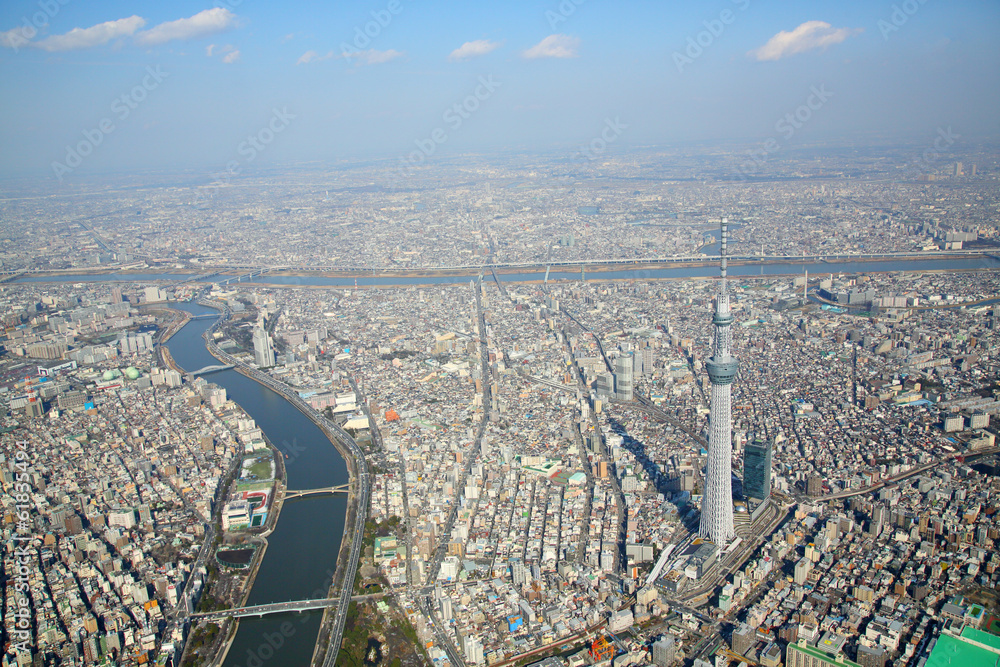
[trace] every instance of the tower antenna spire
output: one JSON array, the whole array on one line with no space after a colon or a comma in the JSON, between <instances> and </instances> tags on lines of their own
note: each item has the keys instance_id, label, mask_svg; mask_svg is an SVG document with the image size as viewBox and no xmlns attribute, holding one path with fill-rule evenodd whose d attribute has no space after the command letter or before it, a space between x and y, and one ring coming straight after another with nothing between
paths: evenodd
<instances>
[{"instance_id":1,"label":"tower antenna spire","mask_svg":"<svg viewBox=\"0 0 1000 667\"><path fill-rule=\"evenodd\" d=\"M735 537L731 484L732 436L731 388L738 371L738 362L731 352L731 327L733 320L730 310L727 284L728 220L724 217L721 222L720 249L720 286L713 317L715 332L713 354L705 363L711 384L709 443L706 470L705 488L702 501L699 535L709 539L721 548Z\"/></svg>"}]
</instances>

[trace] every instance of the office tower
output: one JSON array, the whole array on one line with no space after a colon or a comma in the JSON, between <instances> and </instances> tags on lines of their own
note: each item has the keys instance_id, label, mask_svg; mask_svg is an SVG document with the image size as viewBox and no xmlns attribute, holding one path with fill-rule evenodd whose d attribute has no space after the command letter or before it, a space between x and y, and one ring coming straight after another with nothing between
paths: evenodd
<instances>
[{"instance_id":1,"label":"office tower","mask_svg":"<svg viewBox=\"0 0 1000 667\"><path fill-rule=\"evenodd\" d=\"M665 635L652 645L652 652L653 664L659 667L669 667L676 659L676 641L673 636Z\"/></svg>"},{"instance_id":2,"label":"office tower","mask_svg":"<svg viewBox=\"0 0 1000 667\"><path fill-rule=\"evenodd\" d=\"M731 644L733 652L744 655L756 644L756 631L747 624L742 624L740 627L733 631Z\"/></svg>"},{"instance_id":3,"label":"office tower","mask_svg":"<svg viewBox=\"0 0 1000 667\"><path fill-rule=\"evenodd\" d=\"M738 361L730 352L732 316L729 309L729 298L727 290L727 220L723 219L721 227L720 260L720 287L713 319L715 334L713 355L705 362L711 385L709 445L699 531L699 535L708 538L721 548L735 536L733 515L731 471L732 443L731 388L738 371Z\"/></svg>"},{"instance_id":4,"label":"office tower","mask_svg":"<svg viewBox=\"0 0 1000 667\"><path fill-rule=\"evenodd\" d=\"M263 368L271 367L275 365L275 357L273 347L270 338L264 329L258 325L254 329L252 338L254 347L255 361L258 367Z\"/></svg>"},{"instance_id":5,"label":"office tower","mask_svg":"<svg viewBox=\"0 0 1000 667\"><path fill-rule=\"evenodd\" d=\"M806 489L807 495L820 495L822 492L822 478L814 474L808 477L806 483Z\"/></svg>"},{"instance_id":6,"label":"office tower","mask_svg":"<svg viewBox=\"0 0 1000 667\"><path fill-rule=\"evenodd\" d=\"M743 490L746 497L763 501L769 497L771 492L771 474L772 452L771 442L758 438L746 446L744 454L744 465Z\"/></svg>"},{"instance_id":7,"label":"office tower","mask_svg":"<svg viewBox=\"0 0 1000 667\"><path fill-rule=\"evenodd\" d=\"M799 585L802 585L806 583L812 565L811 561L805 558L801 558L796 564L794 568L794 582Z\"/></svg>"},{"instance_id":8,"label":"office tower","mask_svg":"<svg viewBox=\"0 0 1000 667\"><path fill-rule=\"evenodd\" d=\"M881 503L877 503L873 508L871 520L869 524L869 533L874 536L879 535L884 527L889 513L885 505Z\"/></svg>"},{"instance_id":9,"label":"office tower","mask_svg":"<svg viewBox=\"0 0 1000 667\"><path fill-rule=\"evenodd\" d=\"M605 400L614 396L615 377L612 373L605 372L597 374L595 382L595 388L598 399Z\"/></svg>"},{"instance_id":10,"label":"office tower","mask_svg":"<svg viewBox=\"0 0 1000 667\"><path fill-rule=\"evenodd\" d=\"M615 396L618 401L629 401L633 400L633 360L631 355L619 357L616 361L616 371L614 375L615 387Z\"/></svg>"}]
</instances>

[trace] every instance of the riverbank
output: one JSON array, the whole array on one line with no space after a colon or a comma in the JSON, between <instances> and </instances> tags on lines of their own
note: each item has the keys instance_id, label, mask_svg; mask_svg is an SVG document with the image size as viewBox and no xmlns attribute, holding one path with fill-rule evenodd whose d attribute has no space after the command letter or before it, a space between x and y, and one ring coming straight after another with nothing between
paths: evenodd
<instances>
[{"instance_id":1,"label":"riverbank","mask_svg":"<svg viewBox=\"0 0 1000 667\"><path fill-rule=\"evenodd\" d=\"M248 533L248 539L256 543L257 547L252 566L239 590L239 599L233 607L246 606L269 545L267 538L277 526L284 500L284 494L287 488L287 473L282 452L277 448L265 434L263 439L275 462L275 477L271 505L265 525ZM157 344L161 361L168 367L182 374L187 372L175 362L167 344L171 338L192 320L191 314L177 309L158 307L155 312L164 314L172 319L159 337ZM214 666L223 664L239 630L239 619L230 619L222 624L222 645L208 664ZM238 455L235 460L234 466L224 478L225 495L235 481L235 477L239 472L238 462L243 458ZM212 524L224 541L218 507L212 515ZM240 411L249 417L245 409L240 405ZM214 553L207 557L214 559Z\"/></svg>"},{"instance_id":2,"label":"riverbank","mask_svg":"<svg viewBox=\"0 0 1000 667\"><path fill-rule=\"evenodd\" d=\"M696 268L715 261L715 256L693 254L684 257L589 260L564 262L529 262L521 264L500 264L477 266L410 268L374 268L353 267L341 269L312 270L304 268L272 269L261 267L253 269L253 273L263 272L264 278L319 280L365 280L392 281L396 279L407 285L414 285L414 280L425 278L434 284L446 279L472 278L491 270L503 275L543 273L550 269L557 273L604 273L626 271L657 271ZM797 266L822 264L899 262L905 263L937 262L974 259L999 260L998 251L990 248L967 251L913 252L890 254L787 256L774 257L732 256L729 261L730 267L789 265ZM252 270L204 267L198 269L173 268L163 273L148 273L162 269L150 266L147 271L94 273L94 269L77 269L40 272L7 277L13 282L73 281L142 282L168 281L189 284L193 278L210 274L228 280L247 275Z\"/></svg>"},{"instance_id":3,"label":"riverbank","mask_svg":"<svg viewBox=\"0 0 1000 667\"><path fill-rule=\"evenodd\" d=\"M347 609L344 598L349 601L356 572L361 540L361 534L367 511L368 494L367 469L360 450L352 438L334 425L332 429L327 419L300 399L291 389L258 370L249 366L220 349L211 338L211 334L228 317L225 305L204 299L198 304L222 311L219 319L202 334L208 352L216 359L226 364L231 364L238 373L279 394L319 429L334 447L344 462L348 473L349 485L344 537L353 536L350 540L341 540L332 581L328 590L328 597L332 599L339 588L342 600L335 610L331 606L325 609L312 657L311 664L332 665L339 647L339 639ZM325 650L319 647L328 644Z\"/></svg>"}]
</instances>

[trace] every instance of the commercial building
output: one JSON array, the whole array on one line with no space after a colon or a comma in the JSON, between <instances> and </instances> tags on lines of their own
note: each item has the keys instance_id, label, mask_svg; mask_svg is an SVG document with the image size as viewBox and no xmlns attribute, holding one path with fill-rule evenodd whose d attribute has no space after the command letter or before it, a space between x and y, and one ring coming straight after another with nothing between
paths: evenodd
<instances>
[{"instance_id":1,"label":"commercial building","mask_svg":"<svg viewBox=\"0 0 1000 667\"><path fill-rule=\"evenodd\" d=\"M789 643L786 650L785 663L786 667L860 667L859 663L854 662L846 658L839 649L832 652L810 645L801 639L795 643Z\"/></svg>"},{"instance_id":2,"label":"commercial building","mask_svg":"<svg viewBox=\"0 0 1000 667\"><path fill-rule=\"evenodd\" d=\"M255 362L259 368L268 368L275 365L275 355L272 342L269 336L263 328L259 325L254 328L252 337Z\"/></svg>"},{"instance_id":3,"label":"commercial building","mask_svg":"<svg viewBox=\"0 0 1000 667\"><path fill-rule=\"evenodd\" d=\"M669 667L676 659L676 642L673 636L665 635L652 644L652 662L659 667Z\"/></svg>"},{"instance_id":4,"label":"commercial building","mask_svg":"<svg viewBox=\"0 0 1000 667\"><path fill-rule=\"evenodd\" d=\"M772 442L758 438L746 446L744 454L744 467L743 490L746 497L764 501L770 496L771 488Z\"/></svg>"}]
</instances>

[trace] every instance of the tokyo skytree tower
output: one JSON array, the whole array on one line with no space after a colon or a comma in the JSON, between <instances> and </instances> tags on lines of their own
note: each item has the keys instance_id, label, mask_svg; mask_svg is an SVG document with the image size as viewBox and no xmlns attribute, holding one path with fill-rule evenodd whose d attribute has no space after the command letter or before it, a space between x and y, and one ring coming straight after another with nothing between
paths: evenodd
<instances>
[{"instance_id":1,"label":"tokyo skytree tower","mask_svg":"<svg viewBox=\"0 0 1000 667\"><path fill-rule=\"evenodd\" d=\"M738 361L731 353L731 326L733 318L730 312L727 285L727 231L728 221L724 218L721 223L720 256L721 280L713 321L715 332L713 354L707 361L706 366L711 384L709 446L700 520L699 535L708 539L721 548L735 537L731 483L732 440L731 387L738 372Z\"/></svg>"}]
</instances>

